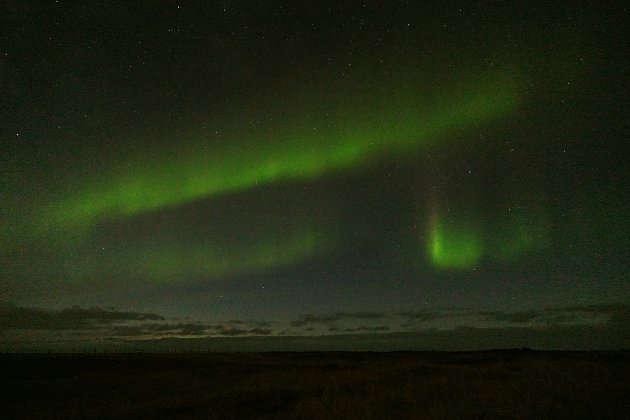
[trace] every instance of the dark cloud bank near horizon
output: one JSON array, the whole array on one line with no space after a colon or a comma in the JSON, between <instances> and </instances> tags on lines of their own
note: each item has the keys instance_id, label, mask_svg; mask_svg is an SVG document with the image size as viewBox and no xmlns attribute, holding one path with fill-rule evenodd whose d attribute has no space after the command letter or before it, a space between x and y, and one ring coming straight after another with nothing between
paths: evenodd
<instances>
[{"instance_id":1,"label":"dark cloud bank near horizon","mask_svg":"<svg viewBox=\"0 0 630 420\"><path fill-rule=\"evenodd\" d=\"M0 306L0 337L5 351L124 351L136 350L165 352L178 351L392 351L400 350L453 351L505 348L528 348L544 350L617 350L630 348L630 304L570 306L529 311L511 312L494 311L488 312L451 308L441 310L394 313L368 312L341 312L329 314L306 314L286 324L276 322L232 319L224 322L205 323L166 318L158 314L116 310L112 308L82 308L77 306L59 310L50 310L9 305ZM440 319L442 324L431 324Z\"/></svg>"}]
</instances>

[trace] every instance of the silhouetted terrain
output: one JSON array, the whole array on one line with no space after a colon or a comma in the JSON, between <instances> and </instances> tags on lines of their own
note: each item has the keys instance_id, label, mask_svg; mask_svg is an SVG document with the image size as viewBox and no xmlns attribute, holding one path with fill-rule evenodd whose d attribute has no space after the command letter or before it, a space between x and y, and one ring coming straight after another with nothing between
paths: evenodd
<instances>
[{"instance_id":1,"label":"silhouetted terrain","mask_svg":"<svg viewBox=\"0 0 630 420\"><path fill-rule=\"evenodd\" d=\"M518 350L476 352L310 353L111 354L0 354L0 412L3 418L349 418L490 418L625 418L630 412L630 352L550 352Z\"/></svg>"}]
</instances>

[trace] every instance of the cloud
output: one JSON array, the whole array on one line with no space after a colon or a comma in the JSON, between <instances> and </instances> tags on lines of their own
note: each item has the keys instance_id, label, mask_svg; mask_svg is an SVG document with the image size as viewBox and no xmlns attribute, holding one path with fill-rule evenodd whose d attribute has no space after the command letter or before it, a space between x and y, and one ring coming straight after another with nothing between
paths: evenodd
<instances>
[{"instance_id":1,"label":"cloud","mask_svg":"<svg viewBox=\"0 0 630 420\"><path fill-rule=\"evenodd\" d=\"M177 323L173 324L156 323L152 324L145 324L129 326L127 325L122 325L114 326L111 332L112 336L122 337L161 336L201 336L206 335L207 331L212 327L207 325L198 323Z\"/></svg>"},{"instance_id":2,"label":"cloud","mask_svg":"<svg viewBox=\"0 0 630 420\"><path fill-rule=\"evenodd\" d=\"M0 331L6 339L18 340L22 339L31 341L35 340L48 341L61 337L65 340L139 340L167 338L234 336L257 336L274 335L274 331L268 321L231 320L223 324L196 322L181 322L169 321L157 314L137 312L121 311L111 308L82 308L77 306L59 310L48 310L37 308L19 307L4 303L0 308Z\"/></svg>"},{"instance_id":3,"label":"cloud","mask_svg":"<svg viewBox=\"0 0 630 420\"><path fill-rule=\"evenodd\" d=\"M146 330L143 329L142 326L116 326L111 330L111 335L115 337L135 337L142 336L146 334Z\"/></svg>"},{"instance_id":4,"label":"cloud","mask_svg":"<svg viewBox=\"0 0 630 420\"><path fill-rule=\"evenodd\" d=\"M375 332L384 331L388 331L391 329L387 326L373 326L375 327L367 326L360 326L360 327L344 329L344 332Z\"/></svg>"},{"instance_id":5,"label":"cloud","mask_svg":"<svg viewBox=\"0 0 630 420\"><path fill-rule=\"evenodd\" d=\"M586 305L569 307L546 308L518 311L476 311L469 308L439 308L431 310L424 309L388 314L377 312L341 312L329 314L305 314L290 323L290 327L300 329L295 333L312 334L347 332L371 332L386 331L381 327L386 325L390 331L399 330L421 331L434 329L443 330L452 330L462 327L489 328L540 327L582 325L600 326L609 326L613 323L619 328L627 324L630 317L630 306L622 305Z\"/></svg>"},{"instance_id":6,"label":"cloud","mask_svg":"<svg viewBox=\"0 0 630 420\"><path fill-rule=\"evenodd\" d=\"M291 326L296 327L302 327L311 324L329 324L344 320L354 319L357 320L367 320L382 319L385 317L385 313L374 312L341 312L337 313L324 315L317 315L309 314L303 315L298 319L291 322Z\"/></svg>"},{"instance_id":7,"label":"cloud","mask_svg":"<svg viewBox=\"0 0 630 420\"><path fill-rule=\"evenodd\" d=\"M273 331L270 329L258 328L254 328L249 331L250 334L257 335L271 335Z\"/></svg>"},{"instance_id":8,"label":"cloud","mask_svg":"<svg viewBox=\"0 0 630 420\"><path fill-rule=\"evenodd\" d=\"M199 324L186 324L182 325L177 325L177 334L186 335L204 335L207 331L207 326Z\"/></svg>"},{"instance_id":9,"label":"cloud","mask_svg":"<svg viewBox=\"0 0 630 420\"><path fill-rule=\"evenodd\" d=\"M612 303L614 304L604 304L580 305L564 307L554 309L557 311L580 311L596 313L605 314L611 314L617 312L625 312L630 311L630 305L626 304Z\"/></svg>"},{"instance_id":10,"label":"cloud","mask_svg":"<svg viewBox=\"0 0 630 420\"><path fill-rule=\"evenodd\" d=\"M630 307L626 307L625 309L616 311L612 313L608 323L610 327L615 329L630 330Z\"/></svg>"},{"instance_id":11,"label":"cloud","mask_svg":"<svg viewBox=\"0 0 630 420\"><path fill-rule=\"evenodd\" d=\"M444 313L424 311L420 311L416 312L403 312L398 315L404 317L410 320L420 321L422 322L429 321L444 317L445 315Z\"/></svg>"},{"instance_id":12,"label":"cloud","mask_svg":"<svg viewBox=\"0 0 630 420\"><path fill-rule=\"evenodd\" d=\"M588 324L593 325L597 324L603 326L619 328L629 325L630 321L630 305L620 304L610 304L606 305L592 305L557 307L550 307L538 310L534 310L513 312L503 312L499 311L489 312L477 312L477 314L487 321L494 321L517 325L528 324L549 326L560 325L583 325Z\"/></svg>"},{"instance_id":13,"label":"cloud","mask_svg":"<svg viewBox=\"0 0 630 420\"><path fill-rule=\"evenodd\" d=\"M271 326L271 322L266 321L246 320L232 319L234 320L229 320L228 323L236 325L246 325L255 326L261 328L267 328Z\"/></svg>"},{"instance_id":14,"label":"cloud","mask_svg":"<svg viewBox=\"0 0 630 420\"><path fill-rule=\"evenodd\" d=\"M235 322L232 320L226 324L232 324L245 325L241 328L233 327L229 325L197 323L159 323L135 325L131 326L127 325L122 325L114 326L111 331L111 335L117 337L155 338L193 336L207 337L224 336L269 335L273 335L274 331L270 328L263 328L254 324L270 324L267 322L255 322L241 321Z\"/></svg>"},{"instance_id":15,"label":"cloud","mask_svg":"<svg viewBox=\"0 0 630 420\"><path fill-rule=\"evenodd\" d=\"M97 328L104 325L110 325L115 323L131 321L161 321L165 319L161 316L151 313L130 312L120 311L110 308L106 309L100 308L82 308L77 306L60 310L47 310L36 308L20 307L8 305L0 307L0 330L26 330L31 329L54 330L76 330Z\"/></svg>"},{"instance_id":16,"label":"cloud","mask_svg":"<svg viewBox=\"0 0 630 420\"><path fill-rule=\"evenodd\" d=\"M558 307L549 307L537 309L518 311L475 311L470 309L454 308L443 308L430 311L423 310L397 313L398 317L406 318L406 322L401 324L401 328L406 328L436 326L441 329L449 329L469 326L477 328L541 327L580 325L606 326L607 327L622 328L630 324L630 305L618 304L610 304L606 305L590 305Z\"/></svg>"},{"instance_id":17,"label":"cloud","mask_svg":"<svg viewBox=\"0 0 630 420\"><path fill-rule=\"evenodd\" d=\"M256 335L271 335L273 332L273 330L266 328L254 328L248 329L234 328L230 328L220 325L214 327L215 331L217 335L226 336L233 336Z\"/></svg>"},{"instance_id":18,"label":"cloud","mask_svg":"<svg viewBox=\"0 0 630 420\"><path fill-rule=\"evenodd\" d=\"M626 330L630 329L630 304L602 304L598 305L575 306L564 308L565 311L571 311L585 313L589 313L592 315L600 315L608 317L608 327L615 329L621 329Z\"/></svg>"},{"instance_id":19,"label":"cloud","mask_svg":"<svg viewBox=\"0 0 630 420\"><path fill-rule=\"evenodd\" d=\"M619 304L552 307L522 311L479 311L457 308L412 311L387 314L379 312L340 312L329 314L305 314L285 325L263 321L233 319L223 322L204 322L169 320L157 314L112 309L75 307L59 310L48 310L0 304L0 332L4 344L13 343L40 345L47 343L98 343L108 341L123 343L170 339L210 339L220 337L245 339L268 336L357 336L391 334L395 333L428 334L437 339L443 334L471 334L482 337L511 330L515 335L542 334L546 332L561 335L562 331L598 331L614 336L625 335L630 329L630 305Z\"/></svg>"},{"instance_id":20,"label":"cloud","mask_svg":"<svg viewBox=\"0 0 630 420\"><path fill-rule=\"evenodd\" d=\"M541 316L541 313L537 311L525 311L508 313L496 311L492 312L479 312L477 313L488 320L495 321L506 321L509 323L526 323L532 321Z\"/></svg>"}]
</instances>

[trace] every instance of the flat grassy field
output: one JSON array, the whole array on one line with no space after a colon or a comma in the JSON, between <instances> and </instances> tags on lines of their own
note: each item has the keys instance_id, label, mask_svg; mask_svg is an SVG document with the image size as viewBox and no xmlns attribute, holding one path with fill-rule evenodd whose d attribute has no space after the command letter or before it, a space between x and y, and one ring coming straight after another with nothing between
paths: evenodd
<instances>
[{"instance_id":1,"label":"flat grassy field","mask_svg":"<svg viewBox=\"0 0 630 420\"><path fill-rule=\"evenodd\" d=\"M204 418L231 419L262 418L297 419L348 419L519 418L523 419L546 418L563 419L630 418L630 352L552 352L517 350L475 352L309 353L78 354L0 354L0 417L4 419L23 418Z\"/></svg>"}]
</instances>

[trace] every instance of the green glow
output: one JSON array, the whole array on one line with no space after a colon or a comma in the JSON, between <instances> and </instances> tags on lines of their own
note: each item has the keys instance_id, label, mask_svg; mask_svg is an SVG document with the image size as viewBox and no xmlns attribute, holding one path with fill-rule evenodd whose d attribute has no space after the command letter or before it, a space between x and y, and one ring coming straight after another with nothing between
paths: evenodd
<instances>
[{"instance_id":1,"label":"green glow","mask_svg":"<svg viewBox=\"0 0 630 420\"><path fill-rule=\"evenodd\" d=\"M80 278L92 276L97 271L107 275L115 274L133 278L141 278L160 281L188 281L192 277L218 278L224 276L263 272L269 269L287 266L301 261L309 257L323 253L332 246L332 238L307 227L282 237L268 237L241 244L231 244L206 242L192 245L181 245L166 243L151 245L138 249L125 249L112 252L105 251L79 262L73 261L67 268Z\"/></svg>"},{"instance_id":2,"label":"green glow","mask_svg":"<svg viewBox=\"0 0 630 420\"><path fill-rule=\"evenodd\" d=\"M333 171L361 167L381 156L406 154L450 134L511 113L517 102L516 83L509 81L478 83L451 97L430 100L413 91L392 94L393 99L384 100L375 93L366 104L359 101L331 104L326 112L309 119L302 117L284 125L271 123L266 126L247 128L234 133L228 145L216 146L216 139L204 139L202 135L195 142L185 142L179 150L159 150L144 157L127 161L94 180L80 180L57 201L44 208L35 230L42 232L59 229L86 228L104 219L136 215L150 210L180 205L190 201L247 189L275 182L318 178ZM206 142L212 148L206 151L203 146Z\"/></svg>"},{"instance_id":3,"label":"green glow","mask_svg":"<svg viewBox=\"0 0 630 420\"><path fill-rule=\"evenodd\" d=\"M530 252L547 248L551 245L551 239L548 221L545 213L540 209L530 209L526 212L513 209L507 214L500 218L497 234L495 238L495 251L494 256L500 260L507 261L514 261L519 258Z\"/></svg>"},{"instance_id":4,"label":"green glow","mask_svg":"<svg viewBox=\"0 0 630 420\"><path fill-rule=\"evenodd\" d=\"M456 269L464 269L473 267L478 263L482 256L483 248L480 229L473 223L456 219L451 217L440 217L440 215L434 214L431 228L429 250L432 261L437 267Z\"/></svg>"},{"instance_id":5,"label":"green glow","mask_svg":"<svg viewBox=\"0 0 630 420\"><path fill-rule=\"evenodd\" d=\"M477 265L482 258L491 258L507 262L513 262L523 257L528 253L548 248L551 244L551 240L548 221L544 209L532 205L531 209L517 208L511 209L501 216L497 216L497 221L484 232L473 218L462 216L461 210L439 214L434 210L432 217L429 244L430 257L435 266L442 268L459 269L471 268Z\"/></svg>"}]
</instances>

